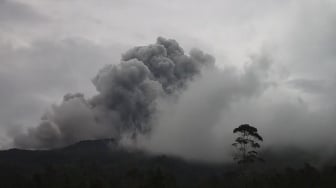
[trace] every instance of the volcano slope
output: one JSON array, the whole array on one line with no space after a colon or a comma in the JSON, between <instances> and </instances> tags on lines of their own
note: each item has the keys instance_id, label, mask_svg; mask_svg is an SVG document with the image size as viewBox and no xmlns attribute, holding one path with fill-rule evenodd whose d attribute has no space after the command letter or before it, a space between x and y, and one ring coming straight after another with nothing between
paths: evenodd
<instances>
[{"instance_id":1,"label":"volcano slope","mask_svg":"<svg viewBox=\"0 0 336 188\"><path fill-rule=\"evenodd\" d=\"M247 187L332 187L335 185L336 171L336 166L328 165L322 168L317 169L307 163L296 168L287 167L276 168L266 164L260 164L256 166L252 166L247 170L242 170L242 168L234 164L212 164L194 161L193 162L170 156L149 154L143 151L126 149L118 145L116 141L112 139L105 139L101 140L92 140L82 141L66 147L50 150L29 150L13 149L0 151L0 187L5 188L27 188L32 187L36 188L43 187L55 188L68 187L93 188L124 187ZM273 157L268 153L269 158Z\"/></svg>"}]
</instances>

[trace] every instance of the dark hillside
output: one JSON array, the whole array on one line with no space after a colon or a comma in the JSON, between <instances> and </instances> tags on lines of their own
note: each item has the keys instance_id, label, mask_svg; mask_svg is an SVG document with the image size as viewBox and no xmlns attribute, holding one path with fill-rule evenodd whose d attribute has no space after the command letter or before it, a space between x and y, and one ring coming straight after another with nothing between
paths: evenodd
<instances>
[{"instance_id":1,"label":"dark hillside","mask_svg":"<svg viewBox=\"0 0 336 188\"><path fill-rule=\"evenodd\" d=\"M317 169L307 163L299 168L273 168L262 165L243 172L235 165L220 165L190 162L175 157L167 156L158 156L150 155L141 151L129 151L122 148L113 140L109 139L101 140L82 141L64 148L43 151L39 150L34 151L28 150L12 149L4 151L0 151L0 188L33 187L46 187L51 188L72 187L84 188L131 187L233 187L335 187L336 183L336 167L330 165L322 169Z\"/></svg>"}]
</instances>

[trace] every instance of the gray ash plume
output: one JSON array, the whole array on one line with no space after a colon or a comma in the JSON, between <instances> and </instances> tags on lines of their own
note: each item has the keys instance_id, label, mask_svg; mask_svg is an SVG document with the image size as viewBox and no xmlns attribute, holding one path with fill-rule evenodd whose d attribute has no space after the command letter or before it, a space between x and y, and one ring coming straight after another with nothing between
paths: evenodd
<instances>
[{"instance_id":1,"label":"gray ash plume","mask_svg":"<svg viewBox=\"0 0 336 188\"><path fill-rule=\"evenodd\" d=\"M156 43L151 45L135 47L123 54L120 64L113 64L105 66L92 81L98 92L97 95L90 99L85 99L83 94L66 94L61 104L52 106L51 110L45 113L37 127L31 128L25 133L17 136L14 140L14 144L18 147L25 148L50 148L59 147L85 139L94 139L110 137L117 138L124 134L145 134L150 132L151 128L150 120L156 111L156 103L158 98L173 95L185 89L194 76L200 73L203 67L213 66L215 61L213 57L197 49L191 50L190 54L186 55L183 50L175 40L167 39L159 37Z\"/></svg>"}]
</instances>

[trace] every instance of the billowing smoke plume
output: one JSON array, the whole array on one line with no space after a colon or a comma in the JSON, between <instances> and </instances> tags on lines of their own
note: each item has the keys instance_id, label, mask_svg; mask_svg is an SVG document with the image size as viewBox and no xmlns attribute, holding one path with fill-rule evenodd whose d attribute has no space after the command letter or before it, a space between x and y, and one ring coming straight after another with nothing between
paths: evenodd
<instances>
[{"instance_id":1,"label":"billowing smoke plume","mask_svg":"<svg viewBox=\"0 0 336 188\"><path fill-rule=\"evenodd\" d=\"M86 100L83 94L68 94L64 96L63 102L59 105L54 105L51 110L43 116L40 124L35 128L31 128L24 134L17 136L14 141L16 146L28 148L50 148L63 146L80 140L110 137L117 138L124 134L136 135L139 133L146 133L150 131L152 127L151 120L156 111L157 103L158 99L174 95L185 89L190 81L194 79L195 75L198 75L204 67L212 67L214 63L214 58L196 49L191 50L190 55L186 55L183 50L175 40L169 40L159 37L156 43L152 45L137 47L131 49L122 56L122 61L116 65L106 65L92 81L99 93L91 99Z\"/></svg>"},{"instance_id":2,"label":"billowing smoke plume","mask_svg":"<svg viewBox=\"0 0 336 188\"><path fill-rule=\"evenodd\" d=\"M139 145L145 149L157 153L171 154L185 157L183 158L210 161L231 161L231 143L233 140L232 129L243 122L250 122L250 120L241 118L239 116L227 116L232 110L237 103L244 103L259 96L273 84L268 75L272 66L272 62L267 53L257 56L253 56L241 72L231 67L227 67L224 69L214 68L203 71L201 75L188 85L188 89L181 93L178 98L173 100L166 98L161 99L157 107L159 112L152 121L155 126L151 135L139 138ZM229 118L223 121L223 117Z\"/></svg>"},{"instance_id":3,"label":"billowing smoke plume","mask_svg":"<svg viewBox=\"0 0 336 188\"><path fill-rule=\"evenodd\" d=\"M302 165L304 161L319 166L334 161L336 156L335 121L336 108L334 102L329 101L329 105L318 107L289 90L287 84L274 79L278 76L274 73L277 68L269 52L265 51L253 56L241 71L233 68L217 69L208 69L190 83L187 88L175 101L168 98L161 99L157 108L160 113L156 114L154 121L155 126L150 137L140 137L138 143L142 147L147 150L156 153L176 155L189 159L215 162L233 162L233 149L231 145L235 138L232 130L245 122L257 127L264 140L261 150L268 164L287 165Z\"/></svg>"},{"instance_id":4,"label":"billowing smoke plume","mask_svg":"<svg viewBox=\"0 0 336 188\"><path fill-rule=\"evenodd\" d=\"M231 144L234 139L233 129L243 123L248 123L257 127L265 142L262 146L262 152L273 158L266 159L269 163L278 160L276 163L289 161L310 162L317 164L327 163L335 158L335 121L336 106L333 100L335 92L334 84L324 85L331 93L318 89L319 93L327 93L322 95L307 95L310 93L298 93L297 89L311 88L311 83L316 83L308 80L293 79L281 71L281 66L276 64L272 52L265 49L251 57L242 69L228 66L222 69L215 66L213 57L195 49L187 56L176 41L158 38L156 44L146 46L136 47L123 54L121 62L117 64L105 66L92 81L99 94L89 99L85 99L83 94L69 94L65 95L62 103L54 106L43 116L40 124L15 138L15 146L29 148L50 148L59 147L85 139L96 139L110 137L119 139L121 144L129 144L151 152L177 155L185 158L209 161L227 162L232 161L232 149ZM304 95L321 97L314 100L328 101L318 105Z\"/></svg>"}]
</instances>

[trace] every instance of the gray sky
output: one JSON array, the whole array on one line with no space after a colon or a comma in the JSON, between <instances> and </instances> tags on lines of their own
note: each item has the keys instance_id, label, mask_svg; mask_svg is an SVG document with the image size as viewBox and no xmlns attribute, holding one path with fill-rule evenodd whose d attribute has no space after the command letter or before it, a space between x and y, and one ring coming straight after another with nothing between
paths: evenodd
<instances>
[{"instance_id":1,"label":"gray sky","mask_svg":"<svg viewBox=\"0 0 336 188\"><path fill-rule=\"evenodd\" d=\"M79 91L88 96L95 94L95 88L90 81L105 64L117 64L125 51L134 46L151 44L160 36L176 39L186 51L196 47L214 56L219 67L235 67L238 73L244 70L245 64L261 54L267 54L272 62L272 67L268 69L268 80L274 85L247 102L248 107L243 111L241 102L235 103L234 108L227 113L234 117L241 113L244 120L264 124L272 122L272 118L263 120L259 119L260 114L253 114L253 106L266 112L280 113L295 110L298 104L303 104L306 113L301 114L303 119L310 113L327 116L323 121L328 127L336 108L335 98L336 91L336 1L328 0L261 0L257 1L225 0L196 1L192 0L82 0L0 0L0 146L6 147L14 133L21 127L33 127L37 125L42 114L54 103L59 103L65 93ZM221 122L236 124L241 122L221 114ZM302 120L293 120L299 124L303 124ZM281 120L278 124L289 117L285 115ZM294 104L293 108L287 103ZM336 132L336 128L331 130Z\"/></svg>"}]
</instances>

